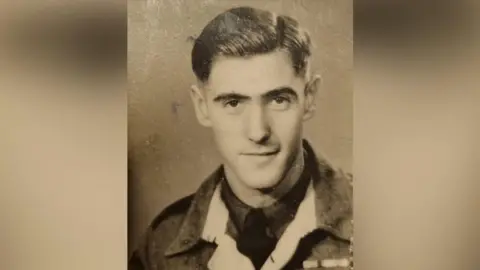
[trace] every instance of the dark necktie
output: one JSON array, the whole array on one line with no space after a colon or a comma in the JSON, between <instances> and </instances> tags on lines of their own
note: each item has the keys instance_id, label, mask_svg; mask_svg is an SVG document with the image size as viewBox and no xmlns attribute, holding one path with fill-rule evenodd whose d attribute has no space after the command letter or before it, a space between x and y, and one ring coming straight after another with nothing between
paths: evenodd
<instances>
[{"instance_id":1,"label":"dark necktie","mask_svg":"<svg viewBox=\"0 0 480 270\"><path fill-rule=\"evenodd\" d=\"M245 223L243 227L243 231L239 234L237 241L237 249L251 260L256 269L260 269L260 268L274 249L276 245L276 241L275 237L268 234L267 220L262 210L258 209L252 209L247 215L245 219Z\"/></svg>"}]
</instances>

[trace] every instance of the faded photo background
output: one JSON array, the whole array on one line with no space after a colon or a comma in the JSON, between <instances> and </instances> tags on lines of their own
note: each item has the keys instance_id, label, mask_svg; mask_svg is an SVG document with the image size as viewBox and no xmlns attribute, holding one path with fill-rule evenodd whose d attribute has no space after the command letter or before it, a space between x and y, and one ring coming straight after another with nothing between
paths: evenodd
<instances>
[{"instance_id":1,"label":"faded photo background","mask_svg":"<svg viewBox=\"0 0 480 270\"><path fill-rule=\"evenodd\" d=\"M235 6L246 5L265 9L295 17L310 33L313 43L313 71L323 76L318 95L316 116L305 125L305 135L312 145L334 164L349 172L352 168L353 92L353 5L351 0L279 0L263 1L241 0L148 0L144 1L129 1L128 24L128 50L129 80L128 103L129 183L129 253L138 242L138 238L156 215L170 203L195 191L202 181L221 163L209 129L203 128L197 123L188 90L196 81L190 66L192 42L188 41L190 36L197 36L208 22L221 12Z\"/></svg>"}]
</instances>

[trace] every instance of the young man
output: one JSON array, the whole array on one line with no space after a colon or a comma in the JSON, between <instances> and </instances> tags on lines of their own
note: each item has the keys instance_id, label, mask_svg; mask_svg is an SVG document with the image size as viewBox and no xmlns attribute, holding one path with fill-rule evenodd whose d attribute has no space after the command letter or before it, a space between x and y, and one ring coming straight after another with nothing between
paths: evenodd
<instances>
[{"instance_id":1,"label":"young man","mask_svg":"<svg viewBox=\"0 0 480 270\"><path fill-rule=\"evenodd\" d=\"M129 262L129 269L176 269L246 269L347 269L351 267L352 210L352 192L350 178L316 155L307 141L302 138L302 123L313 116L318 78L310 74L310 38L294 19L258 9L242 7L231 9L219 15L210 22L195 41L192 52L192 67L199 84L191 88L191 96L200 125L212 128L217 145L224 162L212 175L207 178L195 193L169 206L153 221Z\"/></svg>"}]
</instances>

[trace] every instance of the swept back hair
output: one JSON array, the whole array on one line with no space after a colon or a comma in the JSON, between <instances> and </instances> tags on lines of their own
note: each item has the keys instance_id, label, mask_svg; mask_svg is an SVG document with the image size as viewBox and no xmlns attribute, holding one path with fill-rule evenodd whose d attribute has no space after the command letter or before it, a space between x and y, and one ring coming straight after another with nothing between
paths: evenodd
<instances>
[{"instance_id":1,"label":"swept back hair","mask_svg":"<svg viewBox=\"0 0 480 270\"><path fill-rule=\"evenodd\" d=\"M249 7L236 7L228 10L220 14L208 23L198 37L193 39L194 43L191 56L192 64L192 68L198 80L202 82L208 82L213 62L217 56L230 56L245 57L272 52L276 50L285 50L289 55L296 75L304 76L308 71L308 63L311 52L311 40L309 34L304 30L300 28L298 22L294 19L288 16L282 15L276 15L271 12Z\"/></svg>"}]
</instances>

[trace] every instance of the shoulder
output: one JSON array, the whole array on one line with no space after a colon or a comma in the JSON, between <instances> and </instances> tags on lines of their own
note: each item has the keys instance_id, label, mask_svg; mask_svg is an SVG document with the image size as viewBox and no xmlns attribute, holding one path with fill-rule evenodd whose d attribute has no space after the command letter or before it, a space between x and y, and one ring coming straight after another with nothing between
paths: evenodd
<instances>
[{"instance_id":1,"label":"shoulder","mask_svg":"<svg viewBox=\"0 0 480 270\"><path fill-rule=\"evenodd\" d=\"M156 215L144 232L139 242L129 260L129 270L145 269L149 269L149 265L154 261L160 261L156 255L157 251L164 251L177 234L181 224L191 204L194 194L182 198L169 205Z\"/></svg>"},{"instance_id":2,"label":"shoulder","mask_svg":"<svg viewBox=\"0 0 480 270\"><path fill-rule=\"evenodd\" d=\"M169 205L160 212L151 222L148 229L155 232L156 231L162 230L177 224L177 223L181 223L189 208L193 200L195 194L191 194L182 198ZM175 226L171 229L178 229L178 226Z\"/></svg>"},{"instance_id":3,"label":"shoulder","mask_svg":"<svg viewBox=\"0 0 480 270\"><path fill-rule=\"evenodd\" d=\"M341 169L337 168L338 169L333 169L333 173L330 179L332 185L334 190L345 200L349 203L351 204L352 202L353 190L353 178L352 174L345 171Z\"/></svg>"},{"instance_id":4,"label":"shoulder","mask_svg":"<svg viewBox=\"0 0 480 270\"><path fill-rule=\"evenodd\" d=\"M335 220L350 220L353 216L353 175L340 167L335 165L323 155L317 151L313 150L310 145L306 144L306 149L309 156L307 163L313 178L314 184L317 194L317 195L325 206L330 209L328 214L331 215L332 222Z\"/></svg>"},{"instance_id":5,"label":"shoulder","mask_svg":"<svg viewBox=\"0 0 480 270\"><path fill-rule=\"evenodd\" d=\"M153 218L147 229L148 238L150 242L158 240L164 244L172 240L177 236L182 225L187 216L190 216L191 208L194 204L197 206L203 202L207 202L216 187L218 170L217 170L203 182L197 190L189 195L182 198L167 206ZM201 215L200 210L196 209L191 213L195 216Z\"/></svg>"},{"instance_id":6,"label":"shoulder","mask_svg":"<svg viewBox=\"0 0 480 270\"><path fill-rule=\"evenodd\" d=\"M321 180L327 184L328 188L337 193L340 193L346 199L350 199L352 194L353 179L353 175L340 167L335 165L327 158L318 151L314 151L312 147L307 144L306 147L308 156L307 160L308 166L313 177L315 179Z\"/></svg>"},{"instance_id":7,"label":"shoulder","mask_svg":"<svg viewBox=\"0 0 480 270\"><path fill-rule=\"evenodd\" d=\"M340 168L334 166L322 159L319 170L320 170L322 175L320 177L325 183L328 187L330 193L331 199L335 200L344 207L351 209L353 201L353 175Z\"/></svg>"},{"instance_id":8,"label":"shoulder","mask_svg":"<svg viewBox=\"0 0 480 270\"><path fill-rule=\"evenodd\" d=\"M140 242L140 247L146 248L147 250L155 246L155 249L166 249L167 245L172 241L177 234L192 202L194 195L194 193L178 200L164 208L161 212L154 217L146 229Z\"/></svg>"},{"instance_id":9,"label":"shoulder","mask_svg":"<svg viewBox=\"0 0 480 270\"><path fill-rule=\"evenodd\" d=\"M172 241L177 234L192 202L194 195L194 193L178 200L164 208L161 212L154 217L144 232L138 247L150 249L153 244L156 248L165 249L167 244Z\"/></svg>"},{"instance_id":10,"label":"shoulder","mask_svg":"<svg viewBox=\"0 0 480 270\"><path fill-rule=\"evenodd\" d=\"M306 164L311 170L315 171L314 176L319 176L323 177L330 178L342 179L346 181L351 180L352 174L347 172L343 169L336 165L322 152L314 149L312 145L305 139L303 141L303 147L305 151L306 157Z\"/></svg>"}]
</instances>

